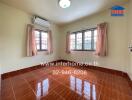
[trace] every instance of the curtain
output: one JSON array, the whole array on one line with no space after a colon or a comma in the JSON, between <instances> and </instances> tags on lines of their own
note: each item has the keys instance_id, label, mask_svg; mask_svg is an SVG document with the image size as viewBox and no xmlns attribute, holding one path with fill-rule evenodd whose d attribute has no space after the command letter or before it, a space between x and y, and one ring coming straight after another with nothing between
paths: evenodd
<instances>
[{"instance_id":1,"label":"curtain","mask_svg":"<svg viewBox=\"0 0 132 100\"><path fill-rule=\"evenodd\" d=\"M95 54L99 56L107 56L107 23L100 23L102 24L98 24L97 27L97 39L96 46L96 50Z\"/></svg>"},{"instance_id":2,"label":"curtain","mask_svg":"<svg viewBox=\"0 0 132 100\"><path fill-rule=\"evenodd\" d=\"M37 51L35 37L34 29L33 25L29 24L27 26L27 56L33 56L37 55Z\"/></svg>"},{"instance_id":3,"label":"curtain","mask_svg":"<svg viewBox=\"0 0 132 100\"><path fill-rule=\"evenodd\" d=\"M53 44L52 35L52 31L50 29L48 32L48 54L52 54L53 52Z\"/></svg>"},{"instance_id":4,"label":"curtain","mask_svg":"<svg viewBox=\"0 0 132 100\"><path fill-rule=\"evenodd\" d=\"M70 51L70 32L67 32L66 41L66 53L68 53L69 55Z\"/></svg>"}]
</instances>

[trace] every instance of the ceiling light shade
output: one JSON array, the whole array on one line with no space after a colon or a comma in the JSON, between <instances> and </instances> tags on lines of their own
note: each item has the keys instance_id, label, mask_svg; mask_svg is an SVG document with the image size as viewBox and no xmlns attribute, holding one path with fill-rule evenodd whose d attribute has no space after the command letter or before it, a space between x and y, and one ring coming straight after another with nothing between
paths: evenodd
<instances>
[{"instance_id":1,"label":"ceiling light shade","mask_svg":"<svg viewBox=\"0 0 132 100\"><path fill-rule=\"evenodd\" d=\"M59 4L61 8L66 8L70 7L71 3L71 1L69 0L59 0Z\"/></svg>"}]
</instances>

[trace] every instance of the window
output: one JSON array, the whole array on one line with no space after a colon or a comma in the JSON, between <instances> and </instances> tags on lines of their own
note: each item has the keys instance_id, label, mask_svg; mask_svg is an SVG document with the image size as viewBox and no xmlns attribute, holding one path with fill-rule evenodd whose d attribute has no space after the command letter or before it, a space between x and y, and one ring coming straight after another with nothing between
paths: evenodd
<instances>
[{"instance_id":1,"label":"window","mask_svg":"<svg viewBox=\"0 0 132 100\"><path fill-rule=\"evenodd\" d=\"M96 50L96 46L97 34L97 29L95 28L91 28L93 29L84 30L77 32L73 32L70 36L70 48L71 50L75 50L80 51L78 50L83 51L92 51Z\"/></svg>"},{"instance_id":2,"label":"window","mask_svg":"<svg viewBox=\"0 0 132 100\"><path fill-rule=\"evenodd\" d=\"M48 47L48 33L40 30L35 30L35 36L37 48L38 51L46 51Z\"/></svg>"}]
</instances>

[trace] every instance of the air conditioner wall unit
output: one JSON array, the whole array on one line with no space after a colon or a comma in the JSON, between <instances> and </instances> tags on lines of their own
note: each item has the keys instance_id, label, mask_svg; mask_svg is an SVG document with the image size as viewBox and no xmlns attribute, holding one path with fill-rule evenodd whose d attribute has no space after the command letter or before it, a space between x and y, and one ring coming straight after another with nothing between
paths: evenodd
<instances>
[{"instance_id":1,"label":"air conditioner wall unit","mask_svg":"<svg viewBox=\"0 0 132 100\"><path fill-rule=\"evenodd\" d=\"M45 19L38 16L34 16L33 19L33 24L35 24L45 27L50 27L50 25L49 21Z\"/></svg>"}]
</instances>

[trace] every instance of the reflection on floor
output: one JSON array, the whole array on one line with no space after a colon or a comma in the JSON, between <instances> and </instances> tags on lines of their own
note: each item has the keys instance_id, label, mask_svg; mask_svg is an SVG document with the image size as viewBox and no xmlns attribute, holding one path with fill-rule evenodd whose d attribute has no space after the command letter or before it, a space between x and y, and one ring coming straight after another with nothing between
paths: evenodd
<instances>
[{"instance_id":1,"label":"reflection on floor","mask_svg":"<svg viewBox=\"0 0 132 100\"><path fill-rule=\"evenodd\" d=\"M92 100L93 99L96 100L96 89L94 83L93 85L91 84L87 81L83 81L80 79L73 76L70 76L70 89L74 91L80 95L85 97L85 98L90 100L90 96Z\"/></svg>"},{"instance_id":2,"label":"reflection on floor","mask_svg":"<svg viewBox=\"0 0 132 100\"><path fill-rule=\"evenodd\" d=\"M43 68L28 72L22 74L7 78L3 80L2 81L2 100L132 100L132 90L129 85L127 80L124 78L120 76L115 75L99 71L86 68L76 67L47 67ZM86 73L84 74L76 73L66 74L58 73L60 74L55 74L52 72L56 70L63 71L76 71L74 70L86 71Z\"/></svg>"},{"instance_id":3,"label":"reflection on floor","mask_svg":"<svg viewBox=\"0 0 132 100\"><path fill-rule=\"evenodd\" d=\"M41 92L43 96L49 95L48 94L49 85L49 81L50 80L46 79L44 80L43 81L38 83L37 86L37 93L36 93L38 98L39 97L41 96Z\"/></svg>"}]
</instances>

